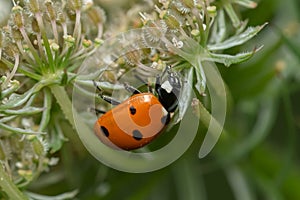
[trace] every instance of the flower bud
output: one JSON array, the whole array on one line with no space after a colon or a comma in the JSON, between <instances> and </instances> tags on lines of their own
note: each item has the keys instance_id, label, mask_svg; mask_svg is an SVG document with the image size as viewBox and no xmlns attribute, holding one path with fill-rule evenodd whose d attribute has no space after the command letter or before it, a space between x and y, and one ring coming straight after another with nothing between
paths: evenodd
<instances>
[{"instance_id":1,"label":"flower bud","mask_svg":"<svg viewBox=\"0 0 300 200\"><path fill-rule=\"evenodd\" d=\"M95 46L100 46L105 42L101 39L97 38L94 40Z\"/></svg>"},{"instance_id":2,"label":"flower bud","mask_svg":"<svg viewBox=\"0 0 300 200\"><path fill-rule=\"evenodd\" d=\"M34 13L34 14L39 12L40 11L39 2L38 0L29 0L29 7L32 13Z\"/></svg>"},{"instance_id":3,"label":"flower bud","mask_svg":"<svg viewBox=\"0 0 300 200\"><path fill-rule=\"evenodd\" d=\"M50 48L55 52L57 52L58 51L60 47L57 43L54 42L50 44Z\"/></svg>"},{"instance_id":4,"label":"flower bud","mask_svg":"<svg viewBox=\"0 0 300 200\"><path fill-rule=\"evenodd\" d=\"M40 31L40 30L37 20L34 18L32 21L31 25L32 29L35 33L39 33Z\"/></svg>"},{"instance_id":5,"label":"flower bud","mask_svg":"<svg viewBox=\"0 0 300 200\"><path fill-rule=\"evenodd\" d=\"M86 48L90 47L92 45L92 41L90 40L88 40L84 39L82 43L82 45Z\"/></svg>"},{"instance_id":6,"label":"flower bud","mask_svg":"<svg viewBox=\"0 0 300 200\"><path fill-rule=\"evenodd\" d=\"M94 6L93 0L85 0L83 4L83 10L85 11L91 8L92 8L93 4Z\"/></svg>"},{"instance_id":7,"label":"flower bud","mask_svg":"<svg viewBox=\"0 0 300 200\"><path fill-rule=\"evenodd\" d=\"M75 38L70 35L66 35L68 36L64 36L64 41L71 46L73 46L75 43Z\"/></svg>"},{"instance_id":8,"label":"flower bud","mask_svg":"<svg viewBox=\"0 0 300 200\"><path fill-rule=\"evenodd\" d=\"M180 1L183 5L187 7L192 8L194 7L194 0L180 0Z\"/></svg>"},{"instance_id":9,"label":"flower bud","mask_svg":"<svg viewBox=\"0 0 300 200\"><path fill-rule=\"evenodd\" d=\"M11 45L8 45L5 50L5 52L9 57L13 57L19 52L17 46L15 44L11 43Z\"/></svg>"},{"instance_id":10,"label":"flower bud","mask_svg":"<svg viewBox=\"0 0 300 200\"><path fill-rule=\"evenodd\" d=\"M196 6L197 9L202 10L203 8L203 6L199 3L197 3Z\"/></svg>"},{"instance_id":11,"label":"flower bud","mask_svg":"<svg viewBox=\"0 0 300 200\"><path fill-rule=\"evenodd\" d=\"M76 10L80 10L82 7L82 1L80 0L70 0L68 1L72 8L72 9Z\"/></svg>"},{"instance_id":12,"label":"flower bud","mask_svg":"<svg viewBox=\"0 0 300 200\"><path fill-rule=\"evenodd\" d=\"M208 6L207 9L207 11L210 17L215 17L217 13L217 11L216 6Z\"/></svg>"},{"instance_id":13,"label":"flower bud","mask_svg":"<svg viewBox=\"0 0 300 200\"><path fill-rule=\"evenodd\" d=\"M24 44L23 47L24 51L27 52L30 50L29 46L26 44Z\"/></svg>"},{"instance_id":14,"label":"flower bud","mask_svg":"<svg viewBox=\"0 0 300 200\"><path fill-rule=\"evenodd\" d=\"M49 17L52 21L55 20L56 20L56 14L55 10L53 6L53 4L51 0L47 0L45 3L46 7Z\"/></svg>"},{"instance_id":15,"label":"flower bud","mask_svg":"<svg viewBox=\"0 0 300 200\"><path fill-rule=\"evenodd\" d=\"M105 13L101 8L97 7L94 7L88 10L88 14L90 18L95 24L104 23L105 23L106 19L106 17Z\"/></svg>"},{"instance_id":16,"label":"flower bud","mask_svg":"<svg viewBox=\"0 0 300 200\"><path fill-rule=\"evenodd\" d=\"M169 29L176 31L180 28L180 24L178 20L177 20L175 16L171 15L165 15L164 17L164 21Z\"/></svg>"},{"instance_id":17,"label":"flower bud","mask_svg":"<svg viewBox=\"0 0 300 200\"><path fill-rule=\"evenodd\" d=\"M139 63L140 63L141 57L140 52L137 50L133 51L131 51L126 54L125 57L126 62L131 65L135 65Z\"/></svg>"},{"instance_id":18,"label":"flower bud","mask_svg":"<svg viewBox=\"0 0 300 200\"><path fill-rule=\"evenodd\" d=\"M32 170L25 170L21 169L17 171L19 175L23 177L27 180L32 180L33 176L33 174Z\"/></svg>"},{"instance_id":19,"label":"flower bud","mask_svg":"<svg viewBox=\"0 0 300 200\"><path fill-rule=\"evenodd\" d=\"M200 35L200 31L198 29L194 29L191 31L191 35L195 37L201 36Z\"/></svg>"},{"instance_id":20,"label":"flower bud","mask_svg":"<svg viewBox=\"0 0 300 200\"><path fill-rule=\"evenodd\" d=\"M19 28L23 27L24 25L24 21L22 13L23 9L19 6L15 6L12 8L13 16L13 20L15 25Z\"/></svg>"},{"instance_id":21,"label":"flower bud","mask_svg":"<svg viewBox=\"0 0 300 200\"><path fill-rule=\"evenodd\" d=\"M20 33L19 29L14 28L13 27L11 31L12 37L15 41L19 41L22 40L23 37L22 36L21 31Z\"/></svg>"},{"instance_id":22,"label":"flower bud","mask_svg":"<svg viewBox=\"0 0 300 200\"><path fill-rule=\"evenodd\" d=\"M59 13L58 16L58 21L62 24L66 23L66 17L64 13Z\"/></svg>"}]
</instances>

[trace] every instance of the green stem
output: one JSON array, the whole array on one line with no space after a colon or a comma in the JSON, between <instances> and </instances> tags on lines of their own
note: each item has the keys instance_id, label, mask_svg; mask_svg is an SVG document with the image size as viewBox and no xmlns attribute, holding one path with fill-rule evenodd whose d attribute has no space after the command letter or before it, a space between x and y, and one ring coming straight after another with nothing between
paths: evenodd
<instances>
[{"instance_id":1,"label":"green stem","mask_svg":"<svg viewBox=\"0 0 300 200\"><path fill-rule=\"evenodd\" d=\"M202 124L207 128L211 127L210 126L214 127L213 131L212 131L213 133L218 131L219 130L223 130L224 136L226 136L227 135L225 130L222 128L220 124L211 114L205 107L202 103L203 102L199 101L199 105L200 119ZM211 125L209 124L212 123Z\"/></svg>"},{"instance_id":2,"label":"green stem","mask_svg":"<svg viewBox=\"0 0 300 200\"><path fill-rule=\"evenodd\" d=\"M9 199L16 200L28 200L28 199L16 186L10 179L4 170L2 166L0 166L0 186L4 192L8 195Z\"/></svg>"},{"instance_id":3,"label":"green stem","mask_svg":"<svg viewBox=\"0 0 300 200\"><path fill-rule=\"evenodd\" d=\"M79 131L79 130L75 128L81 127L80 128L80 130L83 132L87 132L90 130L88 126L80 121L76 121L76 125L75 122L74 115L76 115L77 117L78 114L73 106L71 101L63 86L55 85L51 85L53 86L50 86L51 91L56 99L62 110L66 119L67 119L72 126L74 130ZM77 148L78 152L84 152L84 150L81 142L78 137L76 137L73 135L70 134L66 136L74 143Z\"/></svg>"},{"instance_id":4,"label":"green stem","mask_svg":"<svg viewBox=\"0 0 300 200\"><path fill-rule=\"evenodd\" d=\"M69 98L69 97L64 88L64 87L55 84L51 86L50 87L51 91L56 99L62 110L66 118L70 123L74 129L75 131L76 129L76 127L74 121L73 110L72 103Z\"/></svg>"}]
</instances>

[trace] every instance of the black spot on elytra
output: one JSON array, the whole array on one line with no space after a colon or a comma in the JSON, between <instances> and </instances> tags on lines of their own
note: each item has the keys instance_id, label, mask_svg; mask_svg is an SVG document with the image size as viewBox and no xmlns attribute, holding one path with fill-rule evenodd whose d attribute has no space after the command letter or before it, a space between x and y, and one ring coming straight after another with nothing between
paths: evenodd
<instances>
[{"instance_id":1,"label":"black spot on elytra","mask_svg":"<svg viewBox=\"0 0 300 200\"><path fill-rule=\"evenodd\" d=\"M109 131L107 130L108 129L103 126L100 126L100 128L104 135L107 137L109 136Z\"/></svg>"},{"instance_id":2,"label":"black spot on elytra","mask_svg":"<svg viewBox=\"0 0 300 200\"><path fill-rule=\"evenodd\" d=\"M161 122L162 124L167 125L170 121L170 114L169 113L161 118Z\"/></svg>"},{"instance_id":3,"label":"black spot on elytra","mask_svg":"<svg viewBox=\"0 0 300 200\"><path fill-rule=\"evenodd\" d=\"M136 130L135 130L131 133L133 133L133 138L138 141L142 139L143 137L142 133L140 131Z\"/></svg>"},{"instance_id":4,"label":"black spot on elytra","mask_svg":"<svg viewBox=\"0 0 300 200\"><path fill-rule=\"evenodd\" d=\"M131 115L134 115L136 112L136 108L134 106L130 106L129 110L130 110Z\"/></svg>"}]
</instances>

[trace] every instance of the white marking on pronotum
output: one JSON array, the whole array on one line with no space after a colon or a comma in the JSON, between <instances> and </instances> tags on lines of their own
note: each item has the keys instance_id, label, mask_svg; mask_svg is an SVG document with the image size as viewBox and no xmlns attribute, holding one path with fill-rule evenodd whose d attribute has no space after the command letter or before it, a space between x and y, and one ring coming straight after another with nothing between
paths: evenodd
<instances>
[{"instance_id":1,"label":"white marking on pronotum","mask_svg":"<svg viewBox=\"0 0 300 200\"><path fill-rule=\"evenodd\" d=\"M165 89L169 94L171 92L173 88L169 81L165 81L161 86L161 88Z\"/></svg>"}]
</instances>

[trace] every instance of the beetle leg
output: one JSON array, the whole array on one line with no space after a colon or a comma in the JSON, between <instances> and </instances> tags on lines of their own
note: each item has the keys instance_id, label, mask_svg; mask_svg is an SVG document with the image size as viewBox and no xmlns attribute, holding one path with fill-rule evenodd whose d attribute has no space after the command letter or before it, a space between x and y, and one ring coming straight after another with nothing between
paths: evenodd
<instances>
[{"instance_id":1,"label":"beetle leg","mask_svg":"<svg viewBox=\"0 0 300 200\"><path fill-rule=\"evenodd\" d=\"M115 99L105 95L99 94L99 98L100 97L107 102L113 105L117 105L121 103L121 102Z\"/></svg>"},{"instance_id":2,"label":"beetle leg","mask_svg":"<svg viewBox=\"0 0 300 200\"><path fill-rule=\"evenodd\" d=\"M106 111L95 108L90 108L91 113L92 112L96 112L95 113L97 116L101 114L105 114L106 112Z\"/></svg>"},{"instance_id":3,"label":"beetle leg","mask_svg":"<svg viewBox=\"0 0 300 200\"><path fill-rule=\"evenodd\" d=\"M148 92L154 93L153 92L151 85L147 82L140 76L136 74L134 76L145 85L148 87Z\"/></svg>"},{"instance_id":4,"label":"beetle leg","mask_svg":"<svg viewBox=\"0 0 300 200\"><path fill-rule=\"evenodd\" d=\"M158 92L161 87L161 78L158 74L156 77L155 90L157 92L158 94Z\"/></svg>"},{"instance_id":5,"label":"beetle leg","mask_svg":"<svg viewBox=\"0 0 300 200\"><path fill-rule=\"evenodd\" d=\"M118 102L120 101L114 99L114 98L104 95L103 94L103 90L99 87L95 81L93 81L94 84L98 91L99 91L98 96L107 102L113 105L117 105L121 103L122 102Z\"/></svg>"},{"instance_id":6,"label":"beetle leg","mask_svg":"<svg viewBox=\"0 0 300 200\"><path fill-rule=\"evenodd\" d=\"M129 83L124 83L124 86L126 90L134 94L140 94L141 92L136 88L128 84Z\"/></svg>"}]
</instances>

